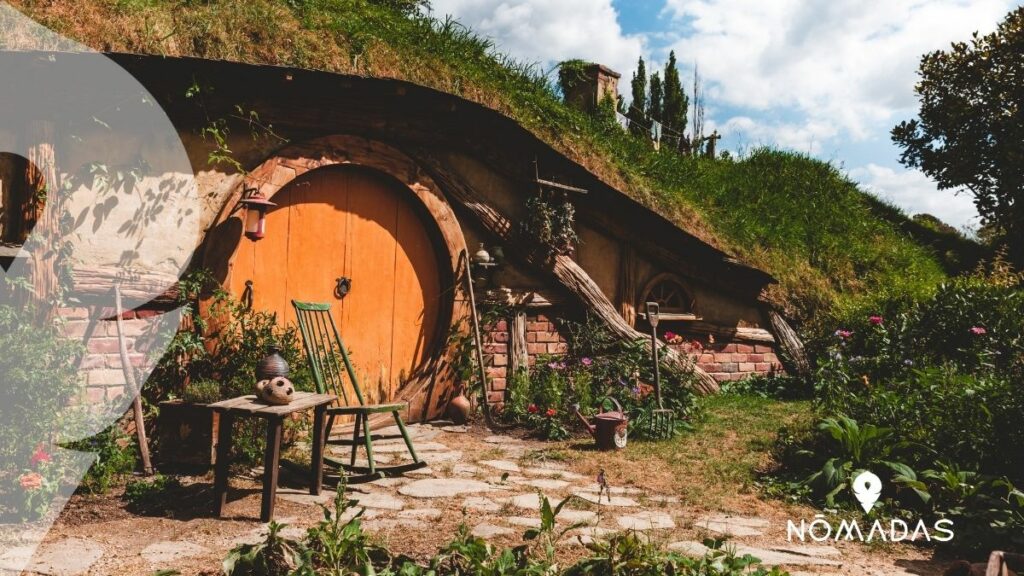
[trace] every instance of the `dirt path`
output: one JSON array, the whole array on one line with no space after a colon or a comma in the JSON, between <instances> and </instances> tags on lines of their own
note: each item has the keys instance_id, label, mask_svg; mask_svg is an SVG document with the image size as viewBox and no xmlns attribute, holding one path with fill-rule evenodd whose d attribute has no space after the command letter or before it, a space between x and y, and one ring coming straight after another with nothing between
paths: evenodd
<instances>
[{"instance_id":1,"label":"dirt path","mask_svg":"<svg viewBox=\"0 0 1024 576\"><path fill-rule=\"evenodd\" d=\"M579 459L552 459L549 444L506 436L495 436L482 427L412 425L417 449L431 466L405 477L352 487L351 495L365 509L364 526L394 552L425 559L450 539L463 522L476 534L500 544L517 543L526 527L538 525L538 491L556 502L575 493L559 521L587 524L565 540L560 554L568 560L582 552L579 541L624 529L641 530L672 548L695 554L704 553L699 544L705 537L726 537L740 549L799 574L872 575L941 574L940 564L929 560L930 551L902 543L881 547L843 542L795 544L786 541L786 519L813 518L814 511L760 499L750 492L705 507L690 496L656 489L665 486L665 479L652 472L650 486L632 474L633 485L617 485L613 467L608 472L612 490L611 501L598 501L594 469L602 460L598 453ZM217 574L225 552L238 543L258 541L266 528L258 522L260 495L256 478L232 478L231 502L224 520L209 517L212 478L206 477L182 478L183 487L164 502L143 511L129 511L117 495L100 498L74 497L34 559L37 572L55 574L149 575L160 569L173 569L185 574ZM280 490L276 518L287 525L285 534L296 538L323 516L319 505L333 499L331 491L313 498L300 484ZM375 447L382 460L394 462L402 456L401 444L392 442ZM60 563L67 549L76 549L74 566Z\"/></svg>"}]
</instances>

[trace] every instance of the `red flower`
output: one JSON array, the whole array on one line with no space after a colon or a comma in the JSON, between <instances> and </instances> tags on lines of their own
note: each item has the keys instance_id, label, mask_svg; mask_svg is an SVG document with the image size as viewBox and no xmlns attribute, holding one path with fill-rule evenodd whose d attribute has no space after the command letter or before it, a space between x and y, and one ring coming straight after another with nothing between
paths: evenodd
<instances>
[{"instance_id":1,"label":"red flower","mask_svg":"<svg viewBox=\"0 0 1024 576\"><path fill-rule=\"evenodd\" d=\"M31 465L37 465L42 462L50 462L52 459L51 455L45 450L43 445L41 442L37 447L35 451L30 458Z\"/></svg>"},{"instance_id":2,"label":"red flower","mask_svg":"<svg viewBox=\"0 0 1024 576\"><path fill-rule=\"evenodd\" d=\"M550 418L550 417L554 417L557 413L555 409L551 408L549 408L545 413L546 416Z\"/></svg>"},{"instance_id":3,"label":"red flower","mask_svg":"<svg viewBox=\"0 0 1024 576\"><path fill-rule=\"evenodd\" d=\"M538 407L534 404L530 404L527 409L529 413L534 414L532 413L536 413L539 411Z\"/></svg>"},{"instance_id":4,"label":"red flower","mask_svg":"<svg viewBox=\"0 0 1024 576\"><path fill-rule=\"evenodd\" d=\"M701 351L703 350L703 346L701 342L699 340L695 340L693 341L692 341L691 345L694 350Z\"/></svg>"},{"instance_id":5,"label":"red flower","mask_svg":"<svg viewBox=\"0 0 1024 576\"><path fill-rule=\"evenodd\" d=\"M849 338L854 334L851 330L840 329L835 332L836 336L841 339L845 339Z\"/></svg>"},{"instance_id":6,"label":"red flower","mask_svg":"<svg viewBox=\"0 0 1024 576\"><path fill-rule=\"evenodd\" d=\"M39 489L42 487L43 479L40 474L33 472L25 473L19 478L19 482L22 488L27 491L34 491Z\"/></svg>"},{"instance_id":7,"label":"red flower","mask_svg":"<svg viewBox=\"0 0 1024 576\"><path fill-rule=\"evenodd\" d=\"M882 316L878 315L874 315L869 318L869 322L874 325L880 325L882 324L884 320Z\"/></svg>"},{"instance_id":8,"label":"red flower","mask_svg":"<svg viewBox=\"0 0 1024 576\"><path fill-rule=\"evenodd\" d=\"M665 331L664 336L665 340L670 341L675 339L676 338L676 334L670 331Z\"/></svg>"},{"instance_id":9,"label":"red flower","mask_svg":"<svg viewBox=\"0 0 1024 576\"><path fill-rule=\"evenodd\" d=\"M983 335L987 333L987 330L983 327L979 326L975 326L969 329L969 330L972 334L977 335Z\"/></svg>"}]
</instances>

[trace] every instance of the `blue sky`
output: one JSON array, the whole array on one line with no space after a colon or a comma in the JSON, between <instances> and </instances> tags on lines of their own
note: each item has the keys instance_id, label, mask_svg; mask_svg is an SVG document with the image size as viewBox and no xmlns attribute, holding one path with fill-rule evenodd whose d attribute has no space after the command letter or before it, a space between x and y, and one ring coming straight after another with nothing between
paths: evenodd
<instances>
[{"instance_id":1,"label":"blue sky","mask_svg":"<svg viewBox=\"0 0 1024 576\"><path fill-rule=\"evenodd\" d=\"M623 73L620 93L629 94L628 80L640 55L648 62L648 71L663 66L670 50L676 50L688 92L694 64L699 67L706 95L706 124L722 133L724 148L738 152L762 145L798 150L835 163L866 188L911 213L929 212L958 227L976 226L976 213L969 197L939 190L921 173L903 168L888 134L893 125L914 115L917 105L913 90L920 55L966 39L976 30L988 33L1019 1L1002 0L432 0L434 14L452 14L467 25L494 39L500 48L523 60L539 62L547 68L562 59L579 58L601 62Z\"/></svg>"}]
</instances>

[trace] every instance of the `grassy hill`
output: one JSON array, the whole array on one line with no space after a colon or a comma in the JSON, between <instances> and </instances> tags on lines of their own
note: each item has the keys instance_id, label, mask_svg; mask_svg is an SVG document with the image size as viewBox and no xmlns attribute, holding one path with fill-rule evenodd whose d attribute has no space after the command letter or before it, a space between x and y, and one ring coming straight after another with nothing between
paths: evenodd
<instances>
[{"instance_id":1,"label":"grassy hill","mask_svg":"<svg viewBox=\"0 0 1024 576\"><path fill-rule=\"evenodd\" d=\"M536 67L518 62L495 51L491 43L453 21L406 14L387 6L396 0L164 0L11 0L11 4L45 25L99 50L194 56L301 67L370 76L400 78L460 95L505 113L610 184L650 206L696 236L772 273L781 281L769 297L798 320L881 293L918 293L927 291L948 274L970 266L979 253L976 245L936 226L926 226L861 190L834 167L800 154L759 148L740 160L712 160L659 153L613 126L564 106L551 82Z\"/></svg>"}]
</instances>

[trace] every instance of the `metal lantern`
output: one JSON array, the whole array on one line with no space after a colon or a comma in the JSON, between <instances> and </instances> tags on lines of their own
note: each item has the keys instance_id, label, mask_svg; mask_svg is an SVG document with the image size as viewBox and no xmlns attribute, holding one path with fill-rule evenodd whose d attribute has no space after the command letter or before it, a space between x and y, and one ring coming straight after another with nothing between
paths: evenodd
<instances>
[{"instance_id":1,"label":"metal lantern","mask_svg":"<svg viewBox=\"0 0 1024 576\"><path fill-rule=\"evenodd\" d=\"M472 257L472 266L474 270L473 279L476 285L482 288L487 286L490 282L496 266L500 263L488 252L484 244L480 242L479 249Z\"/></svg>"},{"instance_id":2,"label":"metal lantern","mask_svg":"<svg viewBox=\"0 0 1024 576\"><path fill-rule=\"evenodd\" d=\"M265 236L266 226L266 214L269 208L277 205L270 201L256 188L251 188L244 191L244 195L239 204L246 209L245 220L245 236L252 240L257 240L261 239Z\"/></svg>"}]
</instances>

